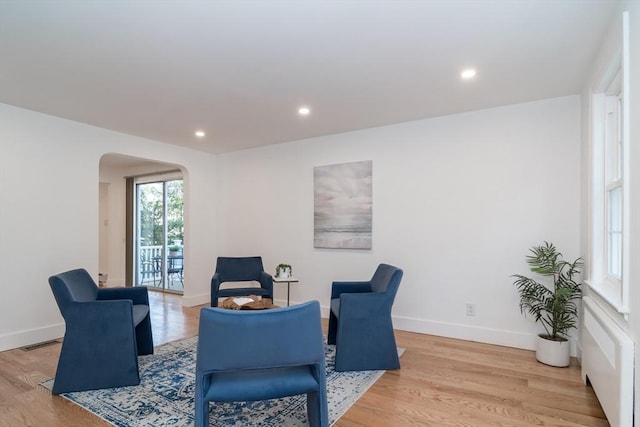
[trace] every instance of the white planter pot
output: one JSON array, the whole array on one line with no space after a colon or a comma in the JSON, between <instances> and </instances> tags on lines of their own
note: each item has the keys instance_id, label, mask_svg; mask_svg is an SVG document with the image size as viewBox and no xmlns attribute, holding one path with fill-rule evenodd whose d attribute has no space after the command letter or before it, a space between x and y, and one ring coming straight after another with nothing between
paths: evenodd
<instances>
[{"instance_id":1,"label":"white planter pot","mask_svg":"<svg viewBox=\"0 0 640 427\"><path fill-rule=\"evenodd\" d=\"M289 276L289 271L287 270L281 270L279 273L278 278L283 279L288 278Z\"/></svg>"},{"instance_id":2,"label":"white planter pot","mask_svg":"<svg viewBox=\"0 0 640 427\"><path fill-rule=\"evenodd\" d=\"M555 341L543 338L541 335L538 335L537 342L536 359L541 363L557 367L567 367L570 363L570 345L568 340L559 341Z\"/></svg>"}]
</instances>

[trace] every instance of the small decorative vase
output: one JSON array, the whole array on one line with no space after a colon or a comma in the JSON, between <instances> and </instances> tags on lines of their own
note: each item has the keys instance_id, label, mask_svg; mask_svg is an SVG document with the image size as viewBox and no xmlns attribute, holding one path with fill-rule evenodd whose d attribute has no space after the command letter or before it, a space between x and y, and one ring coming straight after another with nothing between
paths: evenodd
<instances>
[{"instance_id":1,"label":"small decorative vase","mask_svg":"<svg viewBox=\"0 0 640 427\"><path fill-rule=\"evenodd\" d=\"M540 362L547 365L558 367L567 367L570 363L570 348L569 341L563 338L562 340L558 341L544 338L544 334L539 334L537 340L536 359Z\"/></svg>"},{"instance_id":2,"label":"small decorative vase","mask_svg":"<svg viewBox=\"0 0 640 427\"><path fill-rule=\"evenodd\" d=\"M288 278L289 276L289 270L285 269L284 270L280 270L279 275L278 277L282 279Z\"/></svg>"}]
</instances>

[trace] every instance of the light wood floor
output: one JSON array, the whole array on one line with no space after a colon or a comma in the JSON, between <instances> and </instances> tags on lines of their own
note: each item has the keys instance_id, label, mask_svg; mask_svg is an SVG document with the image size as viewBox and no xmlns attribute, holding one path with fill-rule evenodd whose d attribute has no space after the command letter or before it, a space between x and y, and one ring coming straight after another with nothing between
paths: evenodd
<instances>
[{"instance_id":1,"label":"light wood floor","mask_svg":"<svg viewBox=\"0 0 640 427\"><path fill-rule=\"evenodd\" d=\"M400 370L386 372L335 425L339 427L380 426L609 426L592 389L582 384L579 367L574 360L569 368L552 368L536 362L533 352L413 333L396 331L398 345L405 348ZM108 424L61 397L54 397L38 383L54 375L61 344L56 344L29 351L17 349L0 353L0 426L103 426ZM156 345L196 334L200 308L182 308L178 296L150 293L154 340Z\"/></svg>"}]
</instances>

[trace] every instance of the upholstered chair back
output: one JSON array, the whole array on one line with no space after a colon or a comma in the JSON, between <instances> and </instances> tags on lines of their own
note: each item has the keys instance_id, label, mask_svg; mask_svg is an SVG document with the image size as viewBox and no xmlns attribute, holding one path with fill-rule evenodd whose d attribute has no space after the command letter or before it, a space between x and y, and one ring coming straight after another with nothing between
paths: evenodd
<instances>
[{"instance_id":1,"label":"upholstered chair back","mask_svg":"<svg viewBox=\"0 0 640 427\"><path fill-rule=\"evenodd\" d=\"M219 275L220 283L228 282L251 281L259 281L262 272L264 271L262 259L259 255L254 257L218 257L216 267L216 271Z\"/></svg>"},{"instance_id":2,"label":"upholstered chair back","mask_svg":"<svg viewBox=\"0 0 640 427\"><path fill-rule=\"evenodd\" d=\"M286 308L250 312L205 307L201 311L197 369L217 371L268 368L318 363L324 364L324 352L322 331L320 325L320 310L318 301L314 301ZM227 345L220 345L220 343L234 343Z\"/></svg>"},{"instance_id":3,"label":"upholstered chair back","mask_svg":"<svg viewBox=\"0 0 640 427\"><path fill-rule=\"evenodd\" d=\"M380 264L377 268L370 282L372 292L381 293L387 293L391 300L393 302L403 275L403 271L393 266L386 264Z\"/></svg>"},{"instance_id":4,"label":"upholstered chair back","mask_svg":"<svg viewBox=\"0 0 640 427\"><path fill-rule=\"evenodd\" d=\"M90 275L85 269L77 269L61 273L51 277L50 284L53 294L64 318L66 310L73 302L81 302L96 301L99 289Z\"/></svg>"}]
</instances>

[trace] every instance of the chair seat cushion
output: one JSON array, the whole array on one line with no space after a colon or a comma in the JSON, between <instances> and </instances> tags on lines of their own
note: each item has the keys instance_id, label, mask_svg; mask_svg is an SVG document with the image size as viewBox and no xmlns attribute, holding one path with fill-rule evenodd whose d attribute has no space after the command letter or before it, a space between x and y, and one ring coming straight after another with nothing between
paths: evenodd
<instances>
[{"instance_id":1,"label":"chair seat cushion","mask_svg":"<svg viewBox=\"0 0 640 427\"><path fill-rule=\"evenodd\" d=\"M303 394L319 389L319 385L308 366L296 366L292 367L234 371L217 372L210 374L210 383L205 397L206 401L228 402L241 401L254 401Z\"/></svg>"},{"instance_id":2,"label":"chair seat cushion","mask_svg":"<svg viewBox=\"0 0 640 427\"><path fill-rule=\"evenodd\" d=\"M149 305L134 304L132 308L133 312L133 317L134 325L138 325L149 313Z\"/></svg>"},{"instance_id":3,"label":"chair seat cushion","mask_svg":"<svg viewBox=\"0 0 640 427\"><path fill-rule=\"evenodd\" d=\"M231 288L219 289L218 293L218 297L246 296L249 295L258 295L262 296L269 295L269 293L267 289L256 287L248 287L246 288Z\"/></svg>"},{"instance_id":4,"label":"chair seat cushion","mask_svg":"<svg viewBox=\"0 0 640 427\"><path fill-rule=\"evenodd\" d=\"M336 299L332 299L330 303L330 309L336 318L339 318L340 306L340 299L338 298L334 298Z\"/></svg>"}]
</instances>

